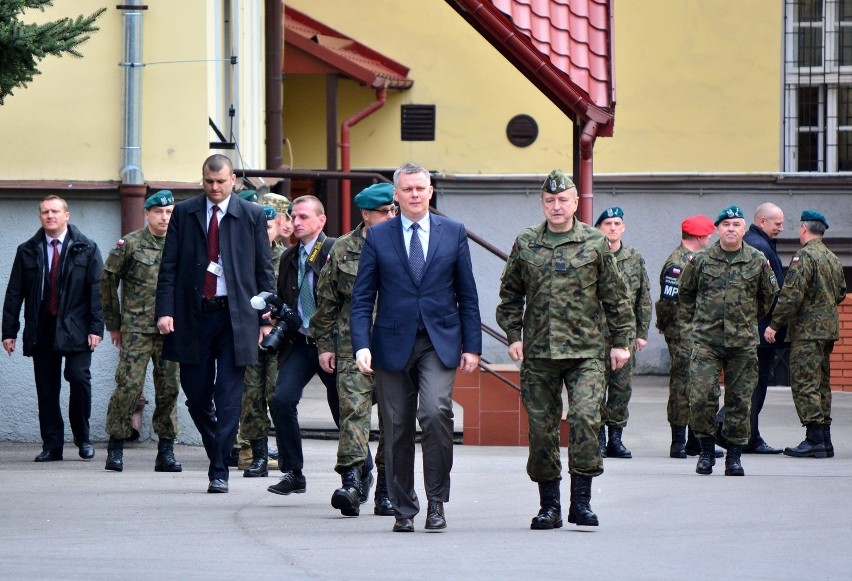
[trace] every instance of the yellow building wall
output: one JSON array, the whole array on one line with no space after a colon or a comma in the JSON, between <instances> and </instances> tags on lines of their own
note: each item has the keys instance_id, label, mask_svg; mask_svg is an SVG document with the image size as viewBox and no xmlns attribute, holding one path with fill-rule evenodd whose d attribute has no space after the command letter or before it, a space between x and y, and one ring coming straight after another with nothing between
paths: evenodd
<instances>
[{"instance_id":1,"label":"yellow building wall","mask_svg":"<svg viewBox=\"0 0 852 581\"><path fill-rule=\"evenodd\" d=\"M387 105L352 128L352 168L395 168L407 161L416 161L435 171L457 173L537 173L550 166L570 167L572 123L443 0L422 1L366 0L355 2L348 0L293 0L285 3L408 67L415 86L404 92L389 91ZM284 87L285 134L292 146L296 168L325 167L325 79L319 75L312 79L288 75ZM436 140L432 142L401 142L400 137L400 104L436 104ZM539 140L529 148L512 147L504 134L507 122L521 112L533 115L539 124ZM339 124L375 100L375 91L350 81L340 82Z\"/></svg>"},{"instance_id":2,"label":"yellow building wall","mask_svg":"<svg viewBox=\"0 0 852 581\"><path fill-rule=\"evenodd\" d=\"M778 0L615 0L616 111L615 137L596 141L595 172L778 172L781 168L783 53L783 3Z\"/></svg>"},{"instance_id":3,"label":"yellow building wall","mask_svg":"<svg viewBox=\"0 0 852 581\"><path fill-rule=\"evenodd\" d=\"M112 4L95 23L100 29L79 49L84 59L47 57L37 65L41 73L25 88L16 89L0 108L0 125L6 138L0 142L0 180L75 180L98 181L119 179L122 138L123 69L118 65L123 56L122 15ZM207 153L206 63L151 65L143 69L142 93L142 163L146 180L195 181L199 179L200 165ZM150 0L143 17L143 55L145 62L192 60L204 61L207 57L204 11L208 0ZM77 0L73 2L58 2L44 12L32 11L24 20L38 22L92 13L105 3L97 0Z\"/></svg>"},{"instance_id":4,"label":"yellow building wall","mask_svg":"<svg viewBox=\"0 0 852 581\"><path fill-rule=\"evenodd\" d=\"M596 173L697 172L772 172L780 169L782 3L774 0L615 0L616 112L615 137L597 140L595 166ZM543 173L554 167L571 168L571 122L444 1L348 0L291 0L285 3L409 67L414 86L406 92L390 92L386 107L352 128L352 168L393 168L410 159L442 172L484 174ZM292 76L285 79L285 135L290 139L296 168L325 167L325 80L321 77ZM435 142L400 142L399 104L437 104L436 138ZM528 148L513 147L504 136L507 122L518 113L532 114L540 126L539 140ZM374 91L351 82L340 82L339 123L374 100Z\"/></svg>"}]
</instances>

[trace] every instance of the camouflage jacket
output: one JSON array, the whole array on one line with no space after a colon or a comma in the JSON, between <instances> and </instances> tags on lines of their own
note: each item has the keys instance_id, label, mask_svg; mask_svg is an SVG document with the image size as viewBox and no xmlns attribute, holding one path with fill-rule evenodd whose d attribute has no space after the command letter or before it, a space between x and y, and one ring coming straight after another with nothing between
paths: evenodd
<instances>
[{"instance_id":1,"label":"camouflage jacket","mask_svg":"<svg viewBox=\"0 0 852 581\"><path fill-rule=\"evenodd\" d=\"M670 254L663 266L660 275L660 282L661 292L660 299L655 303L656 313L656 328L663 333L666 338L676 340L681 338L684 325L678 315L678 280L683 269L695 253L681 244L681 245Z\"/></svg>"},{"instance_id":2,"label":"camouflage jacket","mask_svg":"<svg viewBox=\"0 0 852 581\"><path fill-rule=\"evenodd\" d=\"M690 324L691 339L697 343L725 347L755 348L759 345L758 328L758 319L769 312L778 289L772 269L766 257L759 251L745 244L729 265L725 253L718 242L697 253L683 270L678 281L679 317Z\"/></svg>"},{"instance_id":3,"label":"camouflage jacket","mask_svg":"<svg viewBox=\"0 0 852 581\"><path fill-rule=\"evenodd\" d=\"M583 358L603 358L607 354L600 321L605 316L614 347L627 348L635 338L634 319L627 286L619 273L614 256L601 232L576 220L567 237L554 246L545 235L546 223L526 229L516 239L501 279L500 296L501 301L497 308L497 323L506 332L510 343L523 340L525 357L556 359Z\"/></svg>"},{"instance_id":4,"label":"camouflage jacket","mask_svg":"<svg viewBox=\"0 0 852 581\"><path fill-rule=\"evenodd\" d=\"M351 232L337 239L330 250L328 263L322 269L317 285L317 310L310 322L312 336L316 339L319 353L336 352L338 357L353 357L350 327L350 316L351 298L361 253L365 240L363 235L364 227L363 222Z\"/></svg>"},{"instance_id":5,"label":"camouflage jacket","mask_svg":"<svg viewBox=\"0 0 852 581\"><path fill-rule=\"evenodd\" d=\"M839 340L839 320L837 305L844 300L847 291L842 266L838 258L826 247L821 239L813 239L806 243L793 258L787 272L786 278L772 317L771 327L776 330L782 325L788 324L788 339L793 341L822 339Z\"/></svg>"},{"instance_id":6,"label":"camouflage jacket","mask_svg":"<svg viewBox=\"0 0 852 581\"><path fill-rule=\"evenodd\" d=\"M106 327L109 331L131 331L145 333L157 333L155 310L157 279L164 246L165 237L155 237L146 227L128 234L118 241L105 260L101 280L101 299ZM118 295L119 284L121 284L121 302Z\"/></svg>"},{"instance_id":7,"label":"camouflage jacket","mask_svg":"<svg viewBox=\"0 0 852 581\"><path fill-rule=\"evenodd\" d=\"M282 256L287 247L282 244L278 243L273 243L271 246L271 251L273 268L275 280L277 280L279 275L280 267L281 256Z\"/></svg>"},{"instance_id":8,"label":"camouflage jacket","mask_svg":"<svg viewBox=\"0 0 852 581\"><path fill-rule=\"evenodd\" d=\"M636 338L647 340L651 316L650 284L644 260L638 250L623 244L614 254L619 271L628 288L631 306L635 317ZM608 329L604 326L604 333L608 336Z\"/></svg>"}]
</instances>

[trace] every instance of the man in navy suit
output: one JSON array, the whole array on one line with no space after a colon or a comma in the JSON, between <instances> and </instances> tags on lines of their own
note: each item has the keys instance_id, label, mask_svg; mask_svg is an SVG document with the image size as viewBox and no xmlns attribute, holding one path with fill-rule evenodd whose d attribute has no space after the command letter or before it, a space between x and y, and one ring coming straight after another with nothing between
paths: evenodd
<instances>
[{"instance_id":1,"label":"man in navy suit","mask_svg":"<svg viewBox=\"0 0 852 581\"><path fill-rule=\"evenodd\" d=\"M266 231L267 219L261 207L232 194L236 179L230 159L218 154L209 157L202 166L204 194L176 204L168 227L158 279L156 309L157 325L164 338L163 357L180 363L180 379L190 414L201 435L210 462L208 493L228 492L228 458L235 439L240 417L245 366L257 363L258 343L270 326L260 326L260 317L251 305L251 298L261 291L274 292L275 287L270 246Z\"/></svg>"},{"instance_id":2,"label":"man in navy suit","mask_svg":"<svg viewBox=\"0 0 852 581\"><path fill-rule=\"evenodd\" d=\"M420 510L414 486L414 452L415 418L421 425L424 479L428 504L425 529L440 530L446 528L443 503L449 500L453 447L452 391L456 368L472 373L479 365L482 339L478 297L465 230L463 224L429 213L429 202L433 194L429 172L420 165L409 163L396 170L394 177L394 198L400 205L401 216L372 227L363 248L351 304L351 332L356 364L362 373L372 373L375 367L377 397L386 433L386 475L396 519L393 530L397 532L414 532L413 518ZM373 310L377 298L376 315L373 322Z\"/></svg>"}]
</instances>

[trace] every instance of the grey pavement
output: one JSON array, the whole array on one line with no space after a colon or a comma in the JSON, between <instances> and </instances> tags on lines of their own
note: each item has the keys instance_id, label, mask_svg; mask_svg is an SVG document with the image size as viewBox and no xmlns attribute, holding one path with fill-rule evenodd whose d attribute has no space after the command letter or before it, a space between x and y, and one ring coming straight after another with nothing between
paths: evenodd
<instances>
[{"instance_id":1,"label":"grey pavement","mask_svg":"<svg viewBox=\"0 0 852 581\"><path fill-rule=\"evenodd\" d=\"M640 377L636 378L630 423L623 437L635 456L632 460L606 459L604 475L593 481L592 505L602 524L598 527L565 526L554 531L531 531L528 524L538 508L537 490L525 475L525 448L456 446L451 502L446 505L448 528L442 533L423 533L423 511L415 521L415 534L391 533L393 518L373 516L371 501L357 518L343 518L330 505L330 496L340 480L333 471L336 441L305 440L307 494L280 496L265 491L277 478L246 479L233 470L230 494L206 494L206 459L202 448L178 446L176 452L185 469L181 474L153 473L155 444L128 445L123 474L104 471L105 444L98 444L95 461L82 461L68 444L63 463L33 464L38 444L0 443L0 576L4 579L231 579L255 578L310 579L507 579L525 578L612 579L850 579L852 566L848 543L852 527L852 394L835 393L833 437L837 456L824 460L743 455L746 478L725 477L720 462L711 477L694 474L695 459L680 460L668 458L669 432L665 417L666 377ZM761 421L763 437L774 446L798 445L803 436L787 388L771 388ZM300 406L303 419L322 423L328 412L321 390L311 388ZM562 484L564 518L567 514L568 478ZM418 490L425 505L419 471Z\"/></svg>"}]
</instances>

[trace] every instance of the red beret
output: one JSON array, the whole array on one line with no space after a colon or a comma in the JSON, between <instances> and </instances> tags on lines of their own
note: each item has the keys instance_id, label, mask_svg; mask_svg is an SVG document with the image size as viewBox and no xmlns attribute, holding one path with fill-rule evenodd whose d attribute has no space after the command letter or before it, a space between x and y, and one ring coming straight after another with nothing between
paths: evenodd
<instances>
[{"instance_id":1,"label":"red beret","mask_svg":"<svg viewBox=\"0 0 852 581\"><path fill-rule=\"evenodd\" d=\"M687 218L681 223L681 228L684 233L694 236L705 236L712 233L715 229L715 227L711 219L703 215L695 215Z\"/></svg>"}]
</instances>

